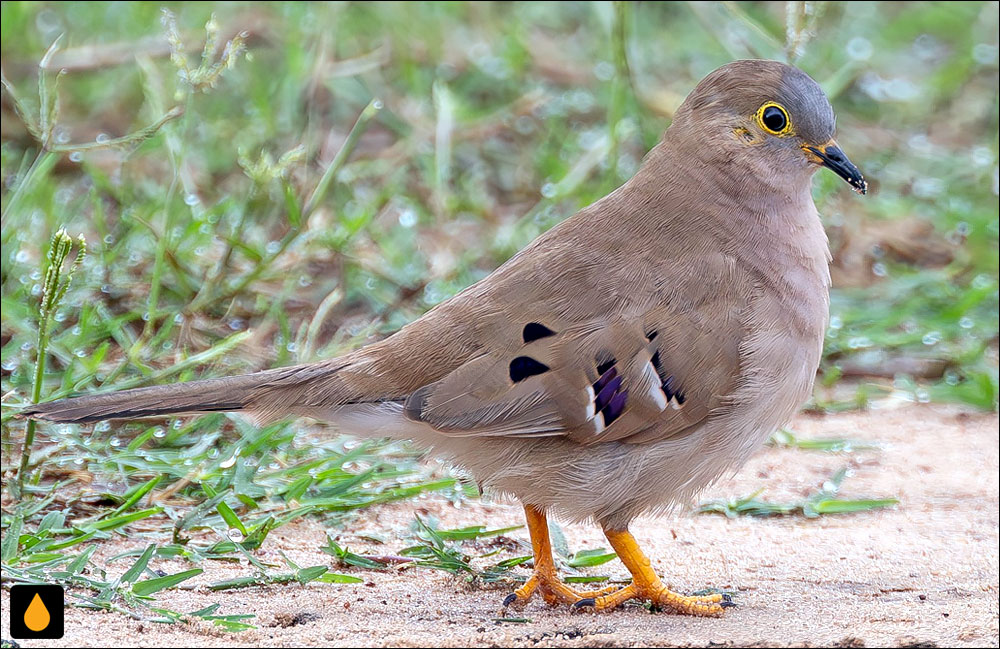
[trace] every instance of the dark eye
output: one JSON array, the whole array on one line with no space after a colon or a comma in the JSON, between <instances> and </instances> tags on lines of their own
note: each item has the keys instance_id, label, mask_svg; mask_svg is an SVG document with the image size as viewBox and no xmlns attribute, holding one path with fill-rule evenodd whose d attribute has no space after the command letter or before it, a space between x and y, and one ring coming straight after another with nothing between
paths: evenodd
<instances>
[{"instance_id":1,"label":"dark eye","mask_svg":"<svg viewBox=\"0 0 1000 649\"><path fill-rule=\"evenodd\" d=\"M773 133L779 133L787 126L788 120L785 111L781 108L775 105L770 105L765 108L761 114L761 122L765 128Z\"/></svg>"}]
</instances>

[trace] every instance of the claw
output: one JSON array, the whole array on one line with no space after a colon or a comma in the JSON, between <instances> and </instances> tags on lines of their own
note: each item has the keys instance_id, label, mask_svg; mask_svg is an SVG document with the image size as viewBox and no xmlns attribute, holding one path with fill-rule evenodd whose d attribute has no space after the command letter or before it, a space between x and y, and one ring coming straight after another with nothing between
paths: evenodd
<instances>
[{"instance_id":1,"label":"claw","mask_svg":"<svg viewBox=\"0 0 1000 649\"><path fill-rule=\"evenodd\" d=\"M524 507L533 548L534 566L533 573L522 586L504 600L504 610L511 605L515 605L519 608L525 606L536 593L550 606L561 605L574 605L583 600L589 600L592 604L595 598L605 595L618 589L611 587L595 590L578 591L559 580L551 554L551 546L546 518L543 512L537 508L529 505Z\"/></svg>"},{"instance_id":2,"label":"claw","mask_svg":"<svg viewBox=\"0 0 1000 649\"><path fill-rule=\"evenodd\" d=\"M650 561L642 552L634 538L627 530L604 530L605 534L618 556L632 575L633 582L621 588L610 586L596 590L579 591L560 581L553 560L545 512L532 505L526 505L525 510L534 561L534 571L521 587L504 599L501 614L510 606L524 607L536 593L549 605L569 605L574 613L587 609L598 611L612 610L629 600L636 599L648 602L655 609L665 608L681 614L706 617L722 616L724 608L736 606L729 595L716 592L690 596L672 591L665 586L650 566Z\"/></svg>"},{"instance_id":3,"label":"claw","mask_svg":"<svg viewBox=\"0 0 1000 649\"><path fill-rule=\"evenodd\" d=\"M655 609L668 609L679 614L707 617L714 617L722 615L724 609L735 605L727 595L720 593L690 596L675 592L666 587L650 566L650 561L642 552L632 535L626 530L613 530L605 529L605 534L619 557L632 574L633 580L630 585L614 593L597 598L594 607L597 611L613 609L631 599L645 600Z\"/></svg>"}]
</instances>

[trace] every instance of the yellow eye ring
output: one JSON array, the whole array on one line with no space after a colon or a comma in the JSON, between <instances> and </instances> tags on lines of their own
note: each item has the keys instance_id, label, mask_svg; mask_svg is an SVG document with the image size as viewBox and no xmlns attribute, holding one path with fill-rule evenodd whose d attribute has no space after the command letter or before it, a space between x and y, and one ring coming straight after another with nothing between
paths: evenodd
<instances>
[{"instance_id":1,"label":"yellow eye ring","mask_svg":"<svg viewBox=\"0 0 1000 649\"><path fill-rule=\"evenodd\" d=\"M757 112L755 117L757 123L762 129L771 134L780 136L789 134L792 129L792 125L791 120L785 108L779 104L774 102L767 102L760 107Z\"/></svg>"}]
</instances>

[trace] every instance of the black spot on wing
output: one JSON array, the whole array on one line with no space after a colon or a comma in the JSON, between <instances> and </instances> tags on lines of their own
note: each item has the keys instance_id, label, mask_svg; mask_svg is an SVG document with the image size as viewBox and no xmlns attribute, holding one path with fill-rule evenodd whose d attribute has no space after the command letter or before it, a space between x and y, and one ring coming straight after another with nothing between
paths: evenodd
<instances>
[{"instance_id":1,"label":"black spot on wing","mask_svg":"<svg viewBox=\"0 0 1000 649\"><path fill-rule=\"evenodd\" d=\"M536 322L532 322L525 325L523 329L522 335L524 343L529 343L539 339L555 335L555 332L544 325Z\"/></svg>"},{"instance_id":2,"label":"black spot on wing","mask_svg":"<svg viewBox=\"0 0 1000 649\"><path fill-rule=\"evenodd\" d=\"M525 356L519 356L512 360L509 367L509 372L511 380L516 383L526 379L532 376L541 374L549 370L548 366L532 358Z\"/></svg>"},{"instance_id":3,"label":"black spot on wing","mask_svg":"<svg viewBox=\"0 0 1000 649\"><path fill-rule=\"evenodd\" d=\"M603 376L610 370L614 368L614 366L617 362L615 358L611 357L611 358L605 361L598 363L597 368L598 374Z\"/></svg>"}]
</instances>

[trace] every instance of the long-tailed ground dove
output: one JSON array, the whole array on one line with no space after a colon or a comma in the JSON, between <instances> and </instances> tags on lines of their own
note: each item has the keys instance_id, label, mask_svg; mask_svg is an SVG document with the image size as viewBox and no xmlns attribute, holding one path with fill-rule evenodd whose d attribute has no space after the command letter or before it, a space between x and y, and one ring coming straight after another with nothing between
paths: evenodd
<instances>
[{"instance_id":1,"label":"long-tailed ground dove","mask_svg":"<svg viewBox=\"0 0 1000 649\"><path fill-rule=\"evenodd\" d=\"M671 125L632 180L536 239L496 271L386 339L334 359L246 375L73 398L31 406L22 415L56 422L82 422L194 412L241 411L263 420L302 415L328 421L355 435L409 438L467 468L484 487L516 497L524 505L534 550L534 574L504 604L523 604L537 591L549 602L606 610L635 597L691 615L717 615L732 603L722 595L684 596L664 587L627 529L634 516L666 509L740 465L810 395L828 320L829 284L827 240L810 193L811 178L820 165L830 168L862 194L867 182L834 142L835 116L819 85L798 69L773 61L747 60L730 63L709 74L682 103ZM581 593L557 580L545 516L551 510L574 520L596 520L634 579L628 587Z\"/></svg>"}]
</instances>

